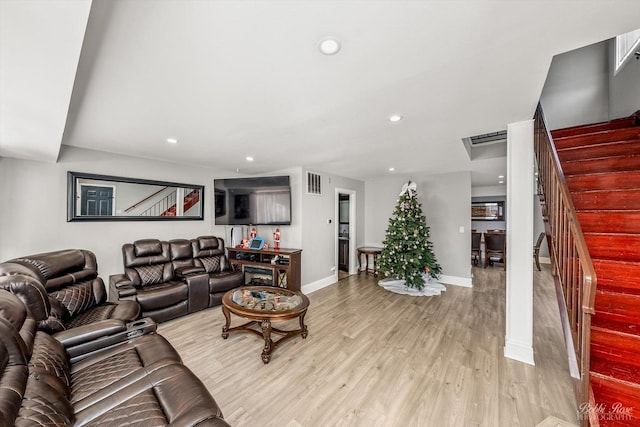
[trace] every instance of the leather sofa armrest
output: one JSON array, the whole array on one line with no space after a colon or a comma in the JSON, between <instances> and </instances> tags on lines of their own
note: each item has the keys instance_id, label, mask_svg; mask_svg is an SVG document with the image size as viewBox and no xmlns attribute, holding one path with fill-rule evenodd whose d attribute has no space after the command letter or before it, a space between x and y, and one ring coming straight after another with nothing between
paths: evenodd
<instances>
[{"instance_id":1,"label":"leather sofa armrest","mask_svg":"<svg viewBox=\"0 0 640 427\"><path fill-rule=\"evenodd\" d=\"M193 275L206 273L205 272L204 268L200 267L193 266L189 266L187 267L182 267L176 268L174 272L175 272L176 277L183 279Z\"/></svg>"},{"instance_id":2,"label":"leather sofa armrest","mask_svg":"<svg viewBox=\"0 0 640 427\"><path fill-rule=\"evenodd\" d=\"M70 329L51 335L63 344L70 358L71 363L81 360L96 353L143 335L155 332L158 324L149 317L126 323L120 320L110 319L105 320L91 324Z\"/></svg>"},{"instance_id":3,"label":"leather sofa armrest","mask_svg":"<svg viewBox=\"0 0 640 427\"><path fill-rule=\"evenodd\" d=\"M186 277L186 280L188 288L188 312L191 313L208 308L209 304L209 275L205 273Z\"/></svg>"},{"instance_id":4,"label":"leather sofa armrest","mask_svg":"<svg viewBox=\"0 0 640 427\"><path fill-rule=\"evenodd\" d=\"M124 274L119 274L115 275L111 275L109 279L110 285L116 288L129 287L133 286L131 280L127 278L128 277Z\"/></svg>"},{"instance_id":5,"label":"leather sofa armrest","mask_svg":"<svg viewBox=\"0 0 640 427\"><path fill-rule=\"evenodd\" d=\"M62 343L65 348L73 347L86 342L93 341L99 338L121 332L126 329L126 323L120 320L114 319L107 319L101 321L69 329L53 334L53 337Z\"/></svg>"},{"instance_id":6,"label":"leather sofa armrest","mask_svg":"<svg viewBox=\"0 0 640 427\"><path fill-rule=\"evenodd\" d=\"M109 278L109 301L114 302L127 299L130 300L135 300L135 296L137 292L136 288L132 284L131 280L130 280L123 274L118 274L116 275L111 275Z\"/></svg>"}]
</instances>

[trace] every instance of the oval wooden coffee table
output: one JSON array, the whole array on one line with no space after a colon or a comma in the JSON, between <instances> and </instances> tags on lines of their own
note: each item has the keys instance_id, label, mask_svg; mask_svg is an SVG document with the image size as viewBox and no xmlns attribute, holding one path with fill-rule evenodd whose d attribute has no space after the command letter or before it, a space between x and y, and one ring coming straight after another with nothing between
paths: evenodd
<instances>
[{"instance_id":1,"label":"oval wooden coffee table","mask_svg":"<svg viewBox=\"0 0 640 427\"><path fill-rule=\"evenodd\" d=\"M226 320L225 324L222 329L222 339L227 339L230 333L235 331L253 333L264 339L264 346L261 357L264 364L269 363L271 354L280 343L294 336L301 335L304 340L308 334L304 319L310 301L304 294L279 287L263 286L245 286L228 291L222 298L222 310ZM271 322L288 320L299 318L300 329L286 331L272 327ZM231 318L231 313L251 321L230 329ZM274 342L271 337L272 332L283 336ZM259 329L251 328L256 325Z\"/></svg>"}]
</instances>

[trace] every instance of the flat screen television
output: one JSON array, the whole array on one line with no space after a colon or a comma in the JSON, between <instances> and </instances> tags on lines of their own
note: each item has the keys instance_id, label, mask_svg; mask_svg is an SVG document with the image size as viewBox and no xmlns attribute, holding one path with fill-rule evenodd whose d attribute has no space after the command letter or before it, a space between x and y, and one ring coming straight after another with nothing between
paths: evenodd
<instances>
[{"instance_id":1,"label":"flat screen television","mask_svg":"<svg viewBox=\"0 0 640 427\"><path fill-rule=\"evenodd\" d=\"M214 179L214 199L215 225L291 225L291 192L289 176L271 176L269 177L233 178L223 179Z\"/></svg>"}]
</instances>

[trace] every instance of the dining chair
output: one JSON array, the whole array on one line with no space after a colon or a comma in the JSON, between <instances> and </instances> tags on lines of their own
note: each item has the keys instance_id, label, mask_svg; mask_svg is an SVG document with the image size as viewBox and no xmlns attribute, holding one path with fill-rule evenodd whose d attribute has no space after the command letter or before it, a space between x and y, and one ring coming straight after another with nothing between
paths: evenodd
<instances>
[{"instance_id":1,"label":"dining chair","mask_svg":"<svg viewBox=\"0 0 640 427\"><path fill-rule=\"evenodd\" d=\"M493 262L501 262L504 264L504 268L506 271L506 235L504 231L498 232L492 231L484 232L485 250L485 257L484 268L486 268L488 264L493 265Z\"/></svg>"},{"instance_id":2,"label":"dining chair","mask_svg":"<svg viewBox=\"0 0 640 427\"><path fill-rule=\"evenodd\" d=\"M533 249L533 255L538 271L542 271L540 266L539 257L540 247L545 237L546 236L544 232L541 232Z\"/></svg>"},{"instance_id":3,"label":"dining chair","mask_svg":"<svg viewBox=\"0 0 640 427\"><path fill-rule=\"evenodd\" d=\"M471 256L473 265L478 265L481 258L481 242L482 232L472 231L471 236Z\"/></svg>"}]
</instances>

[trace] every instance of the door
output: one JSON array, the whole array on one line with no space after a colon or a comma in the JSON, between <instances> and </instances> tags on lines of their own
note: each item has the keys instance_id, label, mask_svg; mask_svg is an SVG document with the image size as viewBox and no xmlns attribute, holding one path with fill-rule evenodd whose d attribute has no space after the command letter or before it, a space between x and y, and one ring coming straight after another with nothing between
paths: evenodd
<instances>
[{"instance_id":1,"label":"door","mask_svg":"<svg viewBox=\"0 0 640 427\"><path fill-rule=\"evenodd\" d=\"M96 216L113 216L113 187L91 186L82 185L81 188L81 215Z\"/></svg>"}]
</instances>

